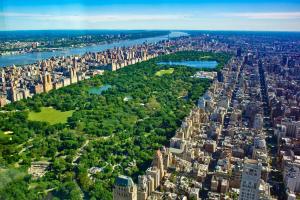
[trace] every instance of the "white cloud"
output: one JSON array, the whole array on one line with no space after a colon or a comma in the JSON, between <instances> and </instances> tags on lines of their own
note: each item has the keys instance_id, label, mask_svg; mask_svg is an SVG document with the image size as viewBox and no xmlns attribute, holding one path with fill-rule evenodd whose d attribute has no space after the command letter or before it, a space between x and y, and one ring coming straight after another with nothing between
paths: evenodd
<instances>
[{"instance_id":1,"label":"white cloud","mask_svg":"<svg viewBox=\"0 0 300 200\"><path fill-rule=\"evenodd\" d=\"M73 12L61 10L52 10L44 13L37 11L33 13L25 12L0 12L0 30L13 30L17 29L21 30L36 29L178 29L227 30L248 30L299 31L300 20L300 12L225 12L221 13L213 11L211 12L189 12L188 14L177 12L178 13L163 12L151 14L148 10L144 12L140 11L130 13L129 11L118 13L102 13L99 11L87 12L86 10L74 11ZM279 22L280 19L285 21L285 23Z\"/></svg>"},{"instance_id":2,"label":"white cloud","mask_svg":"<svg viewBox=\"0 0 300 200\"><path fill-rule=\"evenodd\" d=\"M247 13L223 13L223 16L228 17L239 17L251 19L300 19L300 12L247 12L249 13L245 12Z\"/></svg>"},{"instance_id":3,"label":"white cloud","mask_svg":"<svg viewBox=\"0 0 300 200\"><path fill-rule=\"evenodd\" d=\"M152 14L154 15L146 14L113 14L89 15L84 13L81 15L82 14L74 15L62 15L52 14L54 15L46 14L42 14L20 13L16 13L0 12L0 17L5 17L9 18L14 17L23 18L28 18L36 20L43 20L58 21L79 22L103 22L124 21L150 21L155 20L153 21L168 20L177 20L186 18L189 17L185 15L181 15L175 14L177 15L163 14L158 15Z\"/></svg>"}]
</instances>

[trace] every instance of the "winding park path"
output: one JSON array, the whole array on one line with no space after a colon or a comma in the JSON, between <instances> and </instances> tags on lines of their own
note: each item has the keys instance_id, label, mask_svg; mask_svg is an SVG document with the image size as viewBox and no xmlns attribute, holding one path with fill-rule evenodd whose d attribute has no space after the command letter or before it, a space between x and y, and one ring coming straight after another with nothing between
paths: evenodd
<instances>
[{"instance_id":1,"label":"winding park path","mask_svg":"<svg viewBox=\"0 0 300 200\"><path fill-rule=\"evenodd\" d=\"M72 162L72 165L77 165L76 161L77 163L77 161L80 157L81 156L84 149L89 143L90 140L88 138L85 142L78 150L75 157Z\"/></svg>"}]
</instances>

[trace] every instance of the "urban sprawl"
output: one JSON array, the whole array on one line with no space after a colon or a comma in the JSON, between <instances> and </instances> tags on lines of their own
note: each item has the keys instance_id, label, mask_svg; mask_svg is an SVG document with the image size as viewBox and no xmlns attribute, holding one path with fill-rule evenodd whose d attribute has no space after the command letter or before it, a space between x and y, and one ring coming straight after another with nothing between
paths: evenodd
<instances>
[{"instance_id":1,"label":"urban sprawl","mask_svg":"<svg viewBox=\"0 0 300 200\"><path fill-rule=\"evenodd\" d=\"M202 51L225 52L233 55L229 62L218 72L199 72L199 77L213 79L213 83L203 96L199 97L198 104L190 112L172 138L167 146L157 149L150 167L134 182L132 178L121 174L116 180L113 190L113 199L117 200L184 199L238 199L242 200L273 199L285 197L289 200L296 200L300 193L300 44L300 40L295 40L270 36L266 37L262 36L249 40L249 35L215 33L209 34L199 33L151 44L146 43L127 48L116 48L102 52L94 53L86 53L80 56L56 57L33 64L20 67L13 66L0 69L0 106L2 107L9 103L32 97L33 95L61 88L98 75L102 75L106 70L115 71L126 66L145 61L156 57L181 51ZM100 169L93 167L88 173L97 173ZM36 176L44 176L43 172Z\"/></svg>"}]
</instances>

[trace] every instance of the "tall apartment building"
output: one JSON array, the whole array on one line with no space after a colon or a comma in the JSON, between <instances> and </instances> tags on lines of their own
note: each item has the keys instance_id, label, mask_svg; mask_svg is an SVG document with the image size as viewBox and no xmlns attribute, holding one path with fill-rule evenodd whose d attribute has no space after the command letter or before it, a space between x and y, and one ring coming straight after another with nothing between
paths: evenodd
<instances>
[{"instance_id":1,"label":"tall apartment building","mask_svg":"<svg viewBox=\"0 0 300 200\"><path fill-rule=\"evenodd\" d=\"M154 158L151 167L147 169L146 174L146 175L139 176L137 192L137 199L140 200L146 200L151 194L154 191L160 186L161 181L163 178L165 174L164 167L164 160L167 165L168 167L169 160L165 160L163 155L161 151L157 150L154 156ZM164 154L166 158L167 159L169 159L168 153L164 150Z\"/></svg>"},{"instance_id":2,"label":"tall apartment building","mask_svg":"<svg viewBox=\"0 0 300 200\"><path fill-rule=\"evenodd\" d=\"M9 92L9 97L10 101L14 102L17 101L17 96L16 92L17 94L16 88L12 82L11 85Z\"/></svg>"},{"instance_id":3,"label":"tall apartment building","mask_svg":"<svg viewBox=\"0 0 300 200\"><path fill-rule=\"evenodd\" d=\"M53 89L52 81L51 79L51 75L48 73L46 73L43 77L42 82L43 80L43 84L44 92L46 92L46 93Z\"/></svg>"},{"instance_id":4,"label":"tall apartment building","mask_svg":"<svg viewBox=\"0 0 300 200\"><path fill-rule=\"evenodd\" d=\"M77 83L78 79L77 81L77 68L73 67L72 66L69 70L70 76L70 83L72 84Z\"/></svg>"},{"instance_id":5,"label":"tall apartment building","mask_svg":"<svg viewBox=\"0 0 300 200\"><path fill-rule=\"evenodd\" d=\"M137 188L132 179L131 178L126 176L120 175L116 180L116 182L113 191L113 199L116 200L137 200Z\"/></svg>"},{"instance_id":6,"label":"tall apartment building","mask_svg":"<svg viewBox=\"0 0 300 200\"><path fill-rule=\"evenodd\" d=\"M259 113L255 115L254 123L253 124L253 128L259 130L261 130L263 127L263 116Z\"/></svg>"},{"instance_id":7,"label":"tall apartment building","mask_svg":"<svg viewBox=\"0 0 300 200\"><path fill-rule=\"evenodd\" d=\"M290 119L287 119L287 118L283 120L281 124L286 127L286 137L287 137L298 138L296 139L300 138L300 121L294 121Z\"/></svg>"},{"instance_id":8,"label":"tall apartment building","mask_svg":"<svg viewBox=\"0 0 300 200\"><path fill-rule=\"evenodd\" d=\"M160 172L160 178L164 177L164 169L163 158L162 154L160 150L157 150L154 158L152 164L152 166L154 166L158 168Z\"/></svg>"},{"instance_id":9,"label":"tall apartment building","mask_svg":"<svg viewBox=\"0 0 300 200\"><path fill-rule=\"evenodd\" d=\"M259 190L261 175L262 166L261 163L256 160L248 159L244 160L244 164L241 182L239 200L258 200L259 198Z\"/></svg>"},{"instance_id":10,"label":"tall apartment building","mask_svg":"<svg viewBox=\"0 0 300 200\"><path fill-rule=\"evenodd\" d=\"M297 160L293 162L288 162L284 168L283 176L284 182L286 187L287 197L288 200L292 200L296 199L296 197L295 194L300 192L300 166L299 161L298 163ZM293 198L294 196L295 198Z\"/></svg>"}]
</instances>

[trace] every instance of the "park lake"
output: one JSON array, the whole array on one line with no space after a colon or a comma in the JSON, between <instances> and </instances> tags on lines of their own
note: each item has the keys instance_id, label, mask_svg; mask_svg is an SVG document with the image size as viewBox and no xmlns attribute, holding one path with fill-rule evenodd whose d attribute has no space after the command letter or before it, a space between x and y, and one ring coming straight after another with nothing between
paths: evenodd
<instances>
[{"instance_id":1,"label":"park lake","mask_svg":"<svg viewBox=\"0 0 300 200\"><path fill-rule=\"evenodd\" d=\"M168 65L187 66L189 67L202 69L203 68L209 69L213 69L217 67L218 63L217 61L168 61L164 62L159 62L156 64L163 65Z\"/></svg>"},{"instance_id":2,"label":"park lake","mask_svg":"<svg viewBox=\"0 0 300 200\"><path fill-rule=\"evenodd\" d=\"M106 91L113 86L109 85L104 85L100 87L93 87L89 89L89 93L92 94L101 95L102 93L102 92Z\"/></svg>"}]
</instances>

